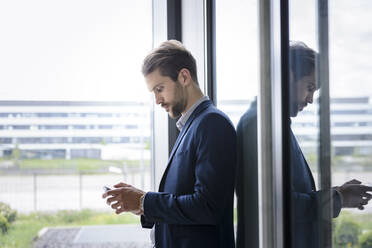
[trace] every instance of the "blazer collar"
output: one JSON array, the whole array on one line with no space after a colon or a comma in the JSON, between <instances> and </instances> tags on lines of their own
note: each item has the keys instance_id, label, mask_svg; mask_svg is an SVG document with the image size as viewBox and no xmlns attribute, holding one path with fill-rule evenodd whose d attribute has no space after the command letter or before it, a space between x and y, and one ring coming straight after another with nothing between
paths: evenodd
<instances>
[{"instance_id":1,"label":"blazer collar","mask_svg":"<svg viewBox=\"0 0 372 248\"><path fill-rule=\"evenodd\" d=\"M207 100L207 101L202 102L193 112L185 124L185 125L179 135L174 145L170 156L168 161L168 165L171 162L172 158L183 138L189 129L191 125L191 124L197 116L199 116L200 113L212 104L212 102L211 100Z\"/></svg>"},{"instance_id":2,"label":"blazer collar","mask_svg":"<svg viewBox=\"0 0 372 248\"><path fill-rule=\"evenodd\" d=\"M202 102L194 111L190 117L187 121L180 134L179 134L177 139L173 147L170 157L169 157L166 169L163 175L159 185L159 192L161 192L164 186L164 181L166 178L170 165L174 155L178 148L183 138L189 129L192 123L196 117L200 115L201 111L202 112L211 105L212 105L212 101L211 100L207 100L207 101Z\"/></svg>"}]
</instances>

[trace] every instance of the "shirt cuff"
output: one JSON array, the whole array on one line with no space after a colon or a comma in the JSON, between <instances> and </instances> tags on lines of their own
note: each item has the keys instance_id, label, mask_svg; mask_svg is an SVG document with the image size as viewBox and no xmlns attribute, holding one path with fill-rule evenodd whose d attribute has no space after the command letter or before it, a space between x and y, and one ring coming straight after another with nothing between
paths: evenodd
<instances>
[{"instance_id":1,"label":"shirt cuff","mask_svg":"<svg viewBox=\"0 0 372 248\"><path fill-rule=\"evenodd\" d=\"M332 188L336 191L336 195L337 193L340 198L341 206L343 206L343 197L339 190L339 187L334 187Z\"/></svg>"},{"instance_id":2,"label":"shirt cuff","mask_svg":"<svg viewBox=\"0 0 372 248\"><path fill-rule=\"evenodd\" d=\"M334 189L333 187L334 192L333 205L333 218L335 218L339 215L343 205L343 196L341 192L340 194L339 187L335 187Z\"/></svg>"},{"instance_id":3,"label":"shirt cuff","mask_svg":"<svg viewBox=\"0 0 372 248\"><path fill-rule=\"evenodd\" d=\"M147 194L146 192L145 194L141 196L140 201L140 209L142 212L143 214L144 212L144 200Z\"/></svg>"}]
</instances>

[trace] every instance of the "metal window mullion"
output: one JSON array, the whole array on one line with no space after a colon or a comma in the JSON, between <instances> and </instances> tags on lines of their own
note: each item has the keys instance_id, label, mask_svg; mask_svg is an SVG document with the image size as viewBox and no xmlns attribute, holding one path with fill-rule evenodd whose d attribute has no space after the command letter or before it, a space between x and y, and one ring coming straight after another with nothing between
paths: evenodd
<instances>
[{"instance_id":1,"label":"metal window mullion","mask_svg":"<svg viewBox=\"0 0 372 248\"><path fill-rule=\"evenodd\" d=\"M151 124L151 164L152 162L151 171L151 182L152 190L157 190L162 175L167 164L168 156L168 149L169 145L168 134L168 115L164 111L159 108L155 108L155 104L152 100L151 117L152 117ZM167 0L152 0L153 42L153 47L156 46L162 42L167 39Z\"/></svg>"},{"instance_id":2,"label":"metal window mullion","mask_svg":"<svg viewBox=\"0 0 372 248\"><path fill-rule=\"evenodd\" d=\"M182 9L181 0L167 0L167 38L170 39L175 39L181 42L182 42ZM174 144L179 134L179 130L177 129L176 124L177 120L172 118L168 117L168 134L169 156L171 152Z\"/></svg>"},{"instance_id":3,"label":"metal window mullion","mask_svg":"<svg viewBox=\"0 0 372 248\"><path fill-rule=\"evenodd\" d=\"M329 74L329 54L328 21L328 0L318 0L318 9L317 13L318 29L319 58L317 61L317 81L321 83L319 102L319 159L318 164L320 173L319 174L320 187L325 193L321 195L320 202L321 210L318 217L319 221L319 233L320 237L319 242L319 247L332 247L332 211L331 182L331 152L330 121L330 107Z\"/></svg>"},{"instance_id":4,"label":"metal window mullion","mask_svg":"<svg viewBox=\"0 0 372 248\"><path fill-rule=\"evenodd\" d=\"M204 26L205 54L205 65L204 63L205 69L205 92L214 103L215 105L217 104L216 91L216 33L216 29L215 22L216 24L215 15L216 6L215 0L204 0L204 22L205 28Z\"/></svg>"},{"instance_id":5,"label":"metal window mullion","mask_svg":"<svg viewBox=\"0 0 372 248\"><path fill-rule=\"evenodd\" d=\"M280 6L278 1L263 0L259 2L260 62L260 86L258 100L258 158L259 166L258 170L259 186L259 243L261 248L275 248L283 247L283 217L282 158L282 136L281 71L281 35Z\"/></svg>"},{"instance_id":6,"label":"metal window mullion","mask_svg":"<svg viewBox=\"0 0 372 248\"><path fill-rule=\"evenodd\" d=\"M283 207L282 214L282 232L281 234L283 238L282 242L284 247L291 247L292 237L292 227L291 223L292 209L292 202L293 202L291 190L291 181L292 183L291 172L292 168L289 166L291 153L290 144L290 116L289 112L290 92L289 84L290 80L289 53L289 1L287 0L280 1L281 9L280 13L281 25L281 71L282 85L281 83L282 109L282 174L282 187L283 191L282 198Z\"/></svg>"}]
</instances>

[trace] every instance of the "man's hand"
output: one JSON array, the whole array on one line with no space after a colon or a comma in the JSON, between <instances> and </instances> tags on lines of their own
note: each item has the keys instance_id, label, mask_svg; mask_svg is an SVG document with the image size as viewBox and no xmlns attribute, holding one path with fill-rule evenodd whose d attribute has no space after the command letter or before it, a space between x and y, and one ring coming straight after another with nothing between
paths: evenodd
<instances>
[{"instance_id":1,"label":"man's hand","mask_svg":"<svg viewBox=\"0 0 372 248\"><path fill-rule=\"evenodd\" d=\"M364 185L362 185L360 181L354 179L352 180L347 182L341 186L336 188L341 194L343 198L343 202L342 207L349 208L357 208L361 210L365 209L364 208L364 205L367 205L369 200L372 198L372 194L366 193L372 191L372 187Z\"/></svg>"},{"instance_id":2,"label":"man's hand","mask_svg":"<svg viewBox=\"0 0 372 248\"><path fill-rule=\"evenodd\" d=\"M131 212L137 215L143 214L140 204L141 198L145 193L145 192L122 182L114 185L115 189L109 190L102 195L103 199L104 198L108 197L106 203L111 206L111 208L115 209L116 214L119 214L123 212Z\"/></svg>"}]
</instances>

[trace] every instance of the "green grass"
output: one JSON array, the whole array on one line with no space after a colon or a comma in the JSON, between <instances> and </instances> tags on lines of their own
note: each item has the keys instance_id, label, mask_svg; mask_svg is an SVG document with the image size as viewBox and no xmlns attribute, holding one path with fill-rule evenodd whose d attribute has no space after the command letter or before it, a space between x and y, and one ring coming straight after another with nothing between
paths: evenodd
<instances>
[{"instance_id":1,"label":"green grass","mask_svg":"<svg viewBox=\"0 0 372 248\"><path fill-rule=\"evenodd\" d=\"M60 211L52 213L38 212L26 215L19 215L14 223L12 223L8 233L4 234L0 234L0 247L5 248L21 248L30 247L33 239L42 228L46 227L67 226L72 227L72 226L118 224L140 224L139 217L131 214L127 214L117 215L113 213L101 212L86 209L79 211Z\"/></svg>"},{"instance_id":2,"label":"green grass","mask_svg":"<svg viewBox=\"0 0 372 248\"><path fill-rule=\"evenodd\" d=\"M41 229L45 227L68 226L68 227L90 225L128 224L139 224L139 217L131 214L126 214L118 215L108 212L102 212L87 209L79 211L72 211L44 212L36 212L26 215L19 215L14 223L12 223L7 234L0 234L0 247L5 248L23 248L30 247L33 239ZM334 219L335 224L343 219L351 218L352 219L359 224L363 231L372 230L372 213L351 213L353 212L343 210L338 218ZM236 224L236 209L234 209L235 214L235 219L234 223Z\"/></svg>"},{"instance_id":3,"label":"green grass","mask_svg":"<svg viewBox=\"0 0 372 248\"><path fill-rule=\"evenodd\" d=\"M122 166L123 161L104 160L90 159L70 159L72 160L58 159L45 160L39 159L26 159L20 161L20 169L59 169L63 168L70 169L75 169L80 171L85 170L95 170L105 168L109 166Z\"/></svg>"}]
</instances>

